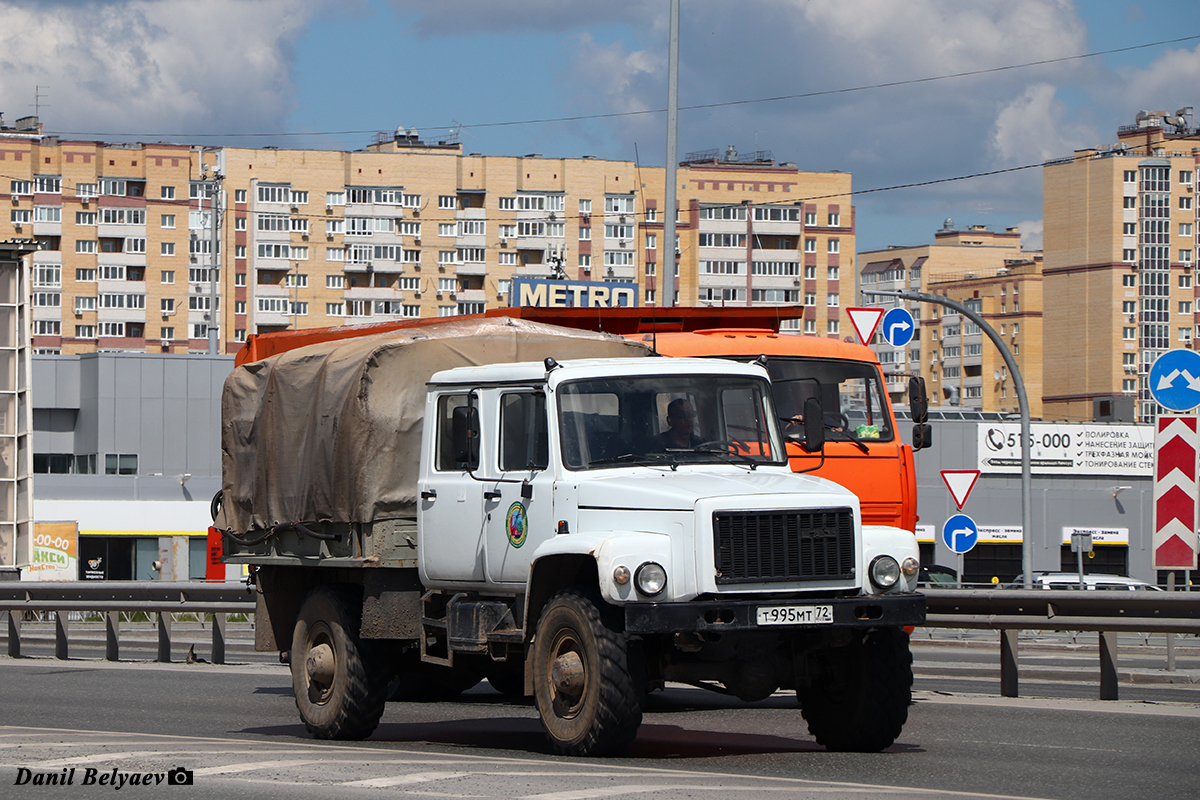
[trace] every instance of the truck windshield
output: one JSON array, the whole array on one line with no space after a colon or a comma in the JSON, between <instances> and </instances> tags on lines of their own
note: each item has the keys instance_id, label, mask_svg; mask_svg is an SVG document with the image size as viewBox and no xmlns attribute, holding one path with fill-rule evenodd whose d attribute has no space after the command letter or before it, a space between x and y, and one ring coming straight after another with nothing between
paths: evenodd
<instances>
[{"instance_id":1,"label":"truck windshield","mask_svg":"<svg viewBox=\"0 0 1200 800\"><path fill-rule=\"evenodd\" d=\"M767 368L772 380L774 398L781 420L801 420L806 398L819 394L828 428L845 432L854 438L865 442L894 440L894 435L877 368L865 362L778 357L768 359Z\"/></svg>"},{"instance_id":2,"label":"truck windshield","mask_svg":"<svg viewBox=\"0 0 1200 800\"><path fill-rule=\"evenodd\" d=\"M563 384L558 391L560 445L564 464L571 469L591 469L645 464L736 463L750 466L786 463L768 382L754 377L707 375L653 376L575 381Z\"/></svg>"}]
</instances>

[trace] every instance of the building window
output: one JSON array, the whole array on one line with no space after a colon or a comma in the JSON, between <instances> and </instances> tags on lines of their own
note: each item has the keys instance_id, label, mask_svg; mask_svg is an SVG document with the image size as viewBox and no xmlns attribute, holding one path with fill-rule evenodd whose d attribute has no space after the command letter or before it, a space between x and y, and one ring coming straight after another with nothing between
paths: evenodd
<instances>
[{"instance_id":1,"label":"building window","mask_svg":"<svg viewBox=\"0 0 1200 800\"><path fill-rule=\"evenodd\" d=\"M1180 249L1179 252L1179 262L1186 264L1191 263L1192 259L1192 249Z\"/></svg>"},{"instance_id":2,"label":"building window","mask_svg":"<svg viewBox=\"0 0 1200 800\"><path fill-rule=\"evenodd\" d=\"M1178 329L1177 336L1179 342L1187 343L1191 343L1191 326Z\"/></svg>"},{"instance_id":3,"label":"building window","mask_svg":"<svg viewBox=\"0 0 1200 800\"><path fill-rule=\"evenodd\" d=\"M1135 248L1125 248L1123 251L1123 261L1131 263L1137 261L1137 253Z\"/></svg>"},{"instance_id":4,"label":"building window","mask_svg":"<svg viewBox=\"0 0 1200 800\"><path fill-rule=\"evenodd\" d=\"M171 242L160 242L160 255L165 256L175 256L175 243Z\"/></svg>"},{"instance_id":5,"label":"building window","mask_svg":"<svg viewBox=\"0 0 1200 800\"><path fill-rule=\"evenodd\" d=\"M1136 341L1136 327L1123 327L1123 341Z\"/></svg>"},{"instance_id":6,"label":"building window","mask_svg":"<svg viewBox=\"0 0 1200 800\"><path fill-rule=\"evenodd\" d=\"M95 254L97 251L97 244L96 240L85 240L81 239L76 241L76 245L75 252L78 254Z\"/></svg>"},{"instance_id":7,"label":"building window","mask_svg":"<svg viewBox=\"0 0 1200 800\"><path fill-rule=\"evenodd\" d=\"M836 212L831 212L828 216L828 225L831 227L840 227L840 213Z\"/></svg>"},{"instance_id":8,"label":"building window","mask_svg":"<svg viewBox=\"0 0 1200 800\"><path fill-rule=\"evenodd\" d=\"M829 239L827 245L827 252L833 254L840 253L840 241L837 239Z\"/></svg>"},{"instance_id":9,"label":"building window","mask_svg":"<svg viewBox=\"0 0 1200 800\"><path fill-rule=\"evenodd\" d=\"M103 337L125 337L125 324L122 322L102 322L99 326L99 335Z\"/></svg>"},{"instance_id":10,"label":"building window","mask_svg":"<svg viewBox=\"0 0 1200 800\"><path fill-rule=\"evenodd\" d=\"M1178 314L1185 314L1189 315L1193 313L1192 311L1193 305L1192 301L1179 301L1178 308Z\"/></svg>"},{"instance_id":11,"label":"building window","mask_svg":"<svg viewBox=\"0 0 1200 800\"><path fill-rule=\"evenodd\" d=\"M1122 275L1122 283L1123 287L1131 288L1136 286L1136 276L1133 274L1127 273Z\"/></svg>"},{"instance_id":12,"label":"building window","mask_svg":"<svg viewBox=\"0 0 1200 800\"><path fill-rule=\"evenodd\" d=\"M839 320L835 319L827 320L827 333L831 335L837 335L839 332Z\"/></svg>"},{"instance_id":13,"label":"building window","mask_svg":"<svg viewBox=\"0 0 1200 800\"><path fill-rule=\"evenodd\" d=\"M458 206L457 197L456 195L440 195L438 202L438 208L445 210L457 210Z\"/></svg>"},{"instance_id":14,"label":"building window","mask_svg":"<svg viewBox=\"0 0 1200 800\"><path fill-rule=\"evenodd\" d=\"M1130 209L1136 208L1136 196L1124 196L1123 199L1123 208Z\"/></svg>"},{"instance_id":15,"label":"building window","mask_svg":"<svg viewBox=\"0 0 1200 800\"><path fill-rule=\"evenodd\" d=\"M804 219L804 224L807 226L816 226L816 212L805 212Z\"/></svg>"},{"instance_id":16,"label":"building window","mask_svg":"<svg viewBox=\"0 0 1200 800\"><path fill-rule=\"evenodd\" d=\"M1190 288L1193 286L1192 275L1190 274L1183 274L1179 276L1178 284L1180 288Z\"/></svg>"},{"instance_id":17,"label":"building window","mask_svg":"<svg viewBox=\"0 0 1200 800\"><path fill-rule=\"evenodd\" d=\"M1193 224L1189 222L1190 223L1179 223L1179 235L1185 237L1191 237L1193 229Z\"/></svg>"},{"instance_id":18,"label":"building window","mask_svg":"<svg viewBox=\"0 0 1200 800\"><path fill-rule=\"evenodd\" d=\"M1179 173L1179 183L1189 185L1192 183L1193 171L1191 170L1181 170Z\"/></svg>"},{"instance_id":19,"label":"building window","mask_svg":"<svg viewBox=\"0 0 1200 800\"><path fill-rule=\"evenodd\" d=\"M1123 178L1125 183L1136 183L1137 175L1136 170L1124 170Z\"/></svg>"},{"instance_id":20,"label":"building window","mask_svg":"<svg viewBox=\"0 0 1200 800\"><path fill-rule=\"evenodd\" d=\"M1123 225L1123 235L1130 235L1128 236L1136 235L1136 222L1124 222Z\"/></svg>"},{"instance_id":21,"label":"building window","mask_svg":"<svg viewBox=\"0 0 1200 800\"><path fill-rule=\"evenodd\" d=\"M235 203L241 203L243 204L247 202L247 190L243 189L235 189Z\"/></svg>"},{"instance_id":22,"label":"building window","mask_svg":"<svg viewBox=\"0 0 1200 800\"><path fill-rule=\"evenodd\" d=\"M804 252L809 253L816 253L816 238L806 238L804 242Z\"/></svg>"},{"instance_id":23,"label":"building window","mask_svg":"<svg viewBox=\"0 0 1200 800\"><path fill-rule=\"evenodd\" d=\"M105 454L105 474L110 475L136 475L138 458L137 454Z\"/></svg>"},{"instance_id":24,"label":"building window","mask_svg":"<svg viewBox=\"0 0 1200 800\"><path fill-rule=\"evenodd\" d=\"M827 306L832 307L837 307L839 304L839 295L836 293L831 293L827 295Z\"/></svg>"},{"instance_id":25,"label":"building window","mask_svg":"<svg viewBox=\"0 0 1200 800\"><path fill-rule=\"evenodd\" d=\"M1192 196L1181 196L1179 199L1179 206L1180 210L1192 210Z\"/></svg>"}]
</instances>

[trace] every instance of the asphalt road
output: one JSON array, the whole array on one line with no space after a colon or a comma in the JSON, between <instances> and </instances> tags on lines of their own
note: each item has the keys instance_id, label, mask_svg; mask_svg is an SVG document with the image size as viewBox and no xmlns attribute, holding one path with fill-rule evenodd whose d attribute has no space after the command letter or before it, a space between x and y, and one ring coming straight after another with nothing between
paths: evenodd
<instances>
[{"instance_id":1,"label":"asphalt road","mask_svg":"<svg viewBox=\"0 0 1200 800\"><path fill-rule=\"evenodd\" d=\"M176 765L193 770L192 787L122 785L119 797L361 798L385 790L389 795L554 800L650 796L657 798L823 797L1031 797L1091 800L1191 797L1200 778L1200 690L1191 688L1191 702L1116 702L1038 697L1007 699L948 690L918 691L902 738L882 754L825 753L809 736L792 697L781 693L759 704L746 704L696 689L672 686L653 696L635 746L622 758L595 761L550 756L532 705L506 701L483 684L450 704L390 704L379 729L364 743L317 742L308 737L296 716L286 667L262 663L237 666L0 659L0 797L112 797L113 785L81 785L87 776L162 774ZM75 767L71 787L34 786L33 775L67 775ZM17 785L23 767L29 771L29 783Z\"/></svg>"}]
</instances>

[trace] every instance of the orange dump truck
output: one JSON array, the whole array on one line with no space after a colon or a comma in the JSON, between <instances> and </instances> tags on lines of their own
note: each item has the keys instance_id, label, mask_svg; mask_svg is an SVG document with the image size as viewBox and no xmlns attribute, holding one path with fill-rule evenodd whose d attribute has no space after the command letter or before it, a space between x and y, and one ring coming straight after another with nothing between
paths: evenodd
<instances>
[{"instance_id":1,"label":"orange dump truck","mask_svg":"<svg viewBox=\"0 0 1200 800\"><path fill-rule=\"evenodd\" d=\"M495 309L480 316L511 316L555 325L607 332L638 339L667 357L697 356L749 360L765 354L777 409L788 433L789 420L799 425L805 399L818 393L826 415L827 439L823 453L807 453L798 442L788 443L792 470L810 472L843 485L860 497L863 524L896 526L914 532L917 521L917 490L912 447L901 441L878 359L868 347L835 339L778 332L782 320L801 318L804 308L761 307L749 308L678 307L672 308L545 308L529 306ZM429 324L430 320L417 319L369 325L283 332L251 337L238 356L239 365L306 344Z\"/></svg>"}]
</instances>

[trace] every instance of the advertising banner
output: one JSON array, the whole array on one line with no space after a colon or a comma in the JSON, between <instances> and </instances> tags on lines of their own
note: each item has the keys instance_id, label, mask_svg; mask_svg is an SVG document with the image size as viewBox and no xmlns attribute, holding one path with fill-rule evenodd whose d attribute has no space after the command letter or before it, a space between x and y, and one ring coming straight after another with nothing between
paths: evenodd
<instances>
[{"instance_id":1,"label":"advertising banner","mask_svg":"<svg viewBox=\"0 0 1200 800\"><path fill-rule=\"evenodd\" d=\"M25 577L30 580L46 581L61 580L76 580L78 576L77 567L78 549L78 530L76 522L39 522L34 524L31 559Z\"/></svg>"},{"instance_id":2,"label":"advertising banner","mask_svg":"<svg viewBox=\"0 0 1200 800\"><path fill-rule=\"evenodd\" d=\"M1150 425L1070 423L1031 423L1031 468L1034 475L1083 475L1152 476L1154 461L1154 427ZM977 425L978 470L990 474L1021 474L1020 423L983 422Z\"/></svg>"}]
</instances>

